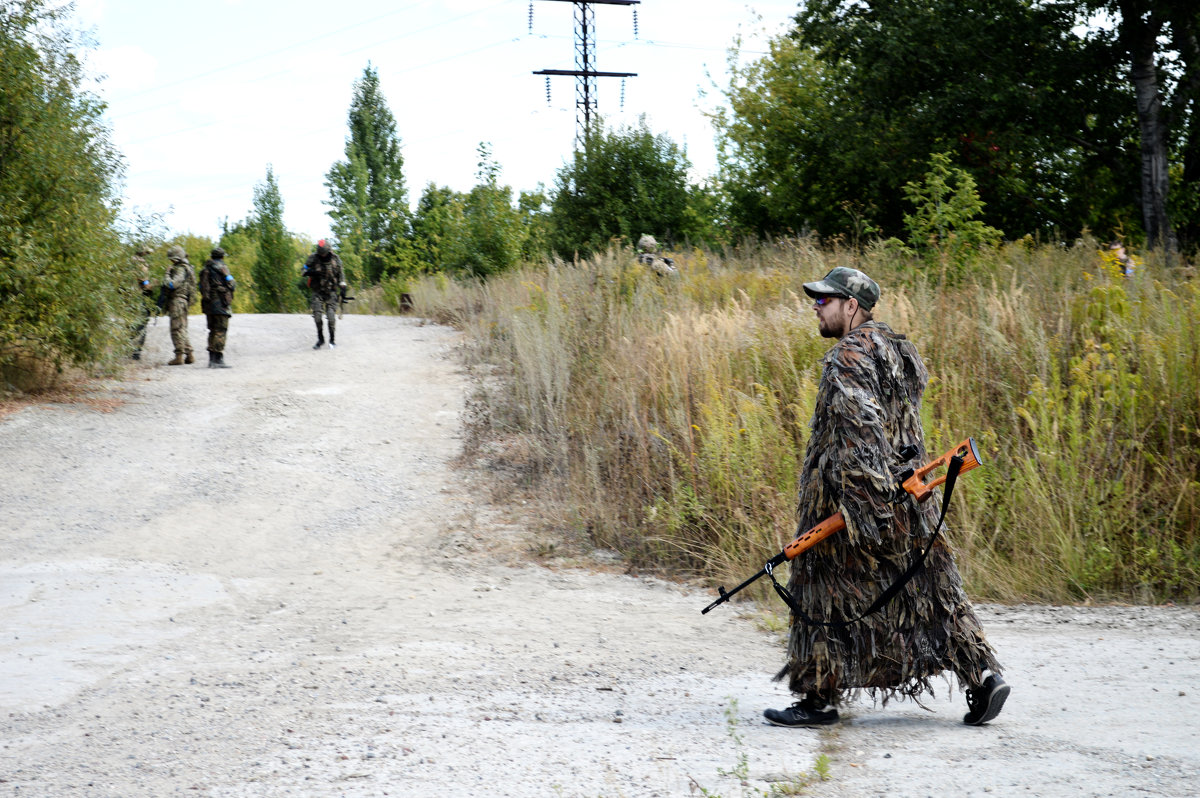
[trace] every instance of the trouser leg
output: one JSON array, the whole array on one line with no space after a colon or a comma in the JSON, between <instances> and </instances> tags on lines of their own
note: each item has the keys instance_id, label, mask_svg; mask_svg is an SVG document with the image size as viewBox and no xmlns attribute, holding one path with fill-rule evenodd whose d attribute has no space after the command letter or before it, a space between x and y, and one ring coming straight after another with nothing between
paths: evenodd
<instances>
[{"instance_id":1,"label":"trouser leg","mask_svg":"<svg viewBox=\"0 0 1200 798\"><path fill-rule=\"evenodd\" d=\"M336 301L326 303L325 314L329 332L329 341L332 346L335 342L336 326L337 318L336 313L337 305Z\"/></svg>"},{"instance_id":2,"label":"trouser leg","mask_svg":"<svg viewBox=\"0 0 1200 798\"><path fill-rule=\"evenodd\" d=\"M143 314L139 323L135 328L133 332L133 348L132 357L139 360L141 351L144 346L148 330L148 326L151 316L149 308L143 308Z\"/></svg>"},{"instance_id":3,"label":"trouser leg","mask_svg":"<svg viewBox=\"0 0 1200 798\"><path fill-rule=\"evenodd\" d=\"M225 347L229 320L228 316L216 314L210 314L207 316L208 328L208 343L207 348L210 353L223 353Z\"/></svg>"}]
</instances>

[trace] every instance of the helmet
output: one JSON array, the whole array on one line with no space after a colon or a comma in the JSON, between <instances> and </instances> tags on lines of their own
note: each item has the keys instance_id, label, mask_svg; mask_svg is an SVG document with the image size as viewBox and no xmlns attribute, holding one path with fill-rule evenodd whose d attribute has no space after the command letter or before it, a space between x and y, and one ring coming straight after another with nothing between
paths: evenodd
<instances>
[{"instance_id":1,"label":"helmet","mask_svg":"<svg viewBox=\"0 0 1200 798\"><path fill-rule=\"evenodd\" d=\"M187 255L185 250L179 245L174 245L167 249L166 255L171 261L186 262L187 260Z\"/></svg>"},{"instance_id":2,"label":"helmet","mask_svg":"<svg viewBox=\"0 0 1200 798\"><path fill-rule=\"evenodd\" d=\"M211 258L215 260L219 260L224 258L226 254L225 250L219 247L215 247L211 252Z\"/></svg>"},{"instance_id":3,"label":"helmet","mask_svg":"<svg viewBox=\"0 0 1200 798\"><path fill-rule=\"evenodd\" d=\"M644 233L639 239L637 243L637 249L641 252L646 252L653 253L658 251L658 244L656 240L653 236Z\"/></svg>"},{"instance_id":4,"label":"helmet","mask_svg":"<svg viewBox=\"0 0 1200 798\"><path fill-rule=\"evenodd\" d=\"M317 244L317 254L323 257L327 256L331 253L331 249L328 243L325 239L320 239Z\"/></svg>"}]
</instances>

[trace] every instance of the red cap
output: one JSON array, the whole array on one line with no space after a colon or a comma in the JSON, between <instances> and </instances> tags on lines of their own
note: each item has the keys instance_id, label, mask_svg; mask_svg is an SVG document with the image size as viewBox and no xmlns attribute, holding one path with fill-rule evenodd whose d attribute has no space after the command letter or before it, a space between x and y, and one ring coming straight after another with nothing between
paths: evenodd
<instances>
[{"instance_id":1,"label":"red cap","mask_svg":"<svg viewBox=\"0 0 1200 798\"><path fill-rule=\"evenodd\" d=\"M326 240L322 239L317 242L317 246L320 247L325 247L326 245Z\"/></svg>"}]
</instances>

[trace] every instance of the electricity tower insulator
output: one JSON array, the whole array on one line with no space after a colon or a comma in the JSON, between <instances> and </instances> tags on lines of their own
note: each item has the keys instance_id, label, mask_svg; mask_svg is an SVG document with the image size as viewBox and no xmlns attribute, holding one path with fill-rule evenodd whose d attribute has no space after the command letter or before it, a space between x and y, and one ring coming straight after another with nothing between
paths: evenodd
<instances>
[{"instance_id":1,"label":"electricity tower insulator","mask_svg":"<svg viewBox=\"0 0 1200 798\"><path fill-rule=\"evenodd\" d=\"M603 72L595 69L595 38L594 5L611 5L634 6L640 4L641 0L549 0L561 2L572 2L575 7L576 34L575 38L576 70L542 70L532 73L542 75L570 75L576 77L576 151L583 149L592 126L592 120L597 111L597 88L596 79L602 77L635 77L638 73L624 72ZM635 25L636 32L636 9L634 9ZM622 87L622 108L624 91Z\"/></svg>"}]
</instances>

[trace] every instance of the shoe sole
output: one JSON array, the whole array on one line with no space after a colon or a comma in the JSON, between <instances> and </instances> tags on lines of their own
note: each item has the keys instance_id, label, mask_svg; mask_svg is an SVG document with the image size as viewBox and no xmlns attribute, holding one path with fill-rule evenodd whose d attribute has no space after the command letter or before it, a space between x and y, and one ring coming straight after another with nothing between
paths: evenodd
<instances>
[{"instance_id":1,"label":"shoe sole","mask_svg":"<svg viewBox=\"0 0 1200 798\"><path fill-rule=\"evenodd\" d=\"M977 720L971 721L964 717L964 723L977 726L982 725L994 719L1000 713L1011 690L1010 686L1006 684L1002 684L992 691L988 698L988 704L986 709L982 716Z\"/></svg>"},{"instance_id":2,"label":"shoe sole","mask_svg":"<svg viewBox=\"0 0 1200 798\"><path fill-rule=\"evenodd\" d=\"M832 725L838 722L837 717L824 721L815 721L804 723L787 723L775 720L769 717L764 714L764 718L769 724L785 728L818 728L824 726Z\"/></svg>"}]
</instances>

